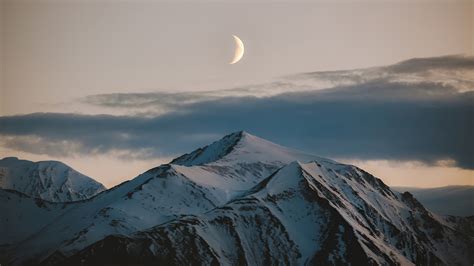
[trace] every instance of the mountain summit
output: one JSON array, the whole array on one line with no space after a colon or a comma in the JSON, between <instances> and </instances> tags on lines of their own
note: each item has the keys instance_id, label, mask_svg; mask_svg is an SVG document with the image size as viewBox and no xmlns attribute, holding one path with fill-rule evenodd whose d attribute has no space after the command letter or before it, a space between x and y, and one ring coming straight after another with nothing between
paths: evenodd
<instances>
[{"instance_id":1,"label":"mountain summit","mask_svg":"<svg viewBox=\"0 0 474 266\"><path fill-rule=\"evenodd\" d=\"M311 264L334 265L344 264L369 265L472 265L473 259L469 250L472 245L472 237L465 228L473 221L468 218L438 216L425 209L410 193L394 192L380 180L359 168L308 154L278 145L244 132L235 132L218 141L177 158L170 163L154 168L131 180L104 192L88 200L59 206L52 204L40 204L36 209L29 198L20 198L16 195L4 194L1 207L15 208L16 203L26 207L21 217L33 212L38 217L50 217L36 220L37 229L18 237L0 235L0 247L6 247L0 262L16 265L31 263L49 265L157 265L219 264L230 265L245 264L260 265L285 264L292 265ZM6 210L2 228L27 226L30 221L18 218L18 213ZM14 225L10 222L16 216Z\"/></svg>"},{"instance_id":2,"label":"mountain summit","mask_svg":"<svg viewBox=\"0 0 474 266\"><path fill-rule=\"evenodd\" d=\"M20 160L15 157L8 157L0 160L0 188L14 190L23 193L32 197L54 202L65 202L81 200L89 198L104 190L104 186L95 180L80 173L63 163L56 161L45 161L35 162L24 160Z\"/></svg>"},{"instance_id":3,"label":"mountain summit","mask_svg":"<svg viewBox=\"0 0 474 266\"><path fill-rule=\"evenodd\" d=\"M221 139L207 146L198 149L188 154L183 155L173 160L171 164L190 166L209 164L220 164L222 165L236 163L253 163L257 162L266 163L273 163L277 162L286 163L293 161L297 159L304 161L312 159L318 159L322 160L322 158L282 146L258 137L244 131L238 131L225 136Z\"/></svg>"}]
</instances>

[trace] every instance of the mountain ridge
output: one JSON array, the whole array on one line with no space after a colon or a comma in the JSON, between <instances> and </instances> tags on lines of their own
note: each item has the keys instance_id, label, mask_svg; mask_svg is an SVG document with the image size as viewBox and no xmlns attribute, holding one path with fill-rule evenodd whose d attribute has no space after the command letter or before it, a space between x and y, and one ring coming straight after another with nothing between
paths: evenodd
<instances>
[{"instance_id":1,"label":"mountain ridge","mask_svg":"<svg viewBox=\"0 0 474 266\"><path fill-rule=\"evenodd\" d=\"M85 201L68 204L67 210L31 236L10 244L3 260L16 266L27 263L50 265L112 264L123 265L129 263L146 265L159 263L178 264L265 264L281 262L288 264L336 264L340 263L385 264L448 264L452 261L466 266L473 261L466 251L471 243L468 235L462 235L457 225L470 223L462 218L446 219L427 210L409 193L394 192L379 179L355 166L344 164L277 145L244 132L236 132L222 139L163 165L149 170L133 179ZM18 223L27 225L28 221L19 220Z\"/></svg>"},{"instance_id":2,"label":"mountain ridge","mask_svg":"<svg viewBox=\"0 0 474 266\"><path fill-rule=\"evenodd\" d=\"M139 262L144 264L165 263L174 265L194 263L229 263L250 262L258 264L284 262L288 264L312 263L333 264L343 263L382 264L446 264L458 261L453 255L447 261L445 257L436 256L433 248L423 242L445 245L436 241L436 237L426 236L425 232L416 232L417 228L407 224L405 228L418 236L419 240L409 238L410 234L398 229L389 222L384 224L392 231L383 232L382 236L390 232L393 237L398 237L393 244L383 242L380 237L380 231L374 231L377 226L377 216L364 222L358 221L360 227L354 225L357 215L351 218L351 212L344 211L344 197L338 198L337 193L344 193L342 189L337 190L323 180L316 181L317 162L306 163L292 162L261 182L247 194L200 215L188 215L127 237L119 236L112 236L93 244L66 260L66 264L77 265L83 262L92 264L110 262L110 257L121 258L112 262L120 264L124 262ZM401 194L391 193L389 187L384 196L391 201L395 199L413 212L420 212L435 221L435 226L449 231L445 234L452 238L451 229L443 227L408 193ZM354 174L359 170L351 165L332 171L354 171L353 179L361 178L366 185L376 178L365 173ZM305 201L308 207L315 207L309 214L293 209L301 204L290 204L288 200ZM318 229L299 230L293 223L318 225ZM411 251L410 258L406 258L401 251L396 251L395 245L405 246L405 252ZM236 243L235 249L227 247L221 247L222 243L232 243ZM264 231L275 237L262 237ZM301 219L308 219L311 215L314 219L301 223ZM297 173L298 178L288 179ZM187 248L195 246L194 251ZM289 182L278 182L282 179ZM372 191L379 189L373 186ZM289 218L299 214L297 218ZM252 230L246 231L250 225ZM133 247L132 252L126 250ZM113 250L120 250L119 254ZM423 222L424 218L417 222Z\"/></svg>"}]
</instances>

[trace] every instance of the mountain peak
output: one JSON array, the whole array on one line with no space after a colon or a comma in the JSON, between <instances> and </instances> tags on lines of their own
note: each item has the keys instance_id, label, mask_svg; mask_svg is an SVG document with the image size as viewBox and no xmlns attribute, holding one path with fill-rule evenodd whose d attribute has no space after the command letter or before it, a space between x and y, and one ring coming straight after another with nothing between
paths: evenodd
<instances>
[{"instance_id":1,"label":"mountain peak","mask_svg":"<svg viewBox=\"0 0 474 266\"><path fill-rule=\"evenodd\" d=\"M172 160L170 164L176 164L186 166L201 165L216 161L220 159L230 153L237 144L244 137L248 136L249 134L243 131L238 131L225 136L221 139L212 143L212 144L199 148L190 153L185 154L179 157Z\"/></svg>"},{"instance_id":2,"label":"mountain peak","mask_svg":"<svg viewBox=\"0 0 474 266\"><path fill-rule=\"evenodd\" d=\"M304 162L312 160L318 160L331 161L329 160L300 151L285 147L253 135L245 131L238 131L225 136L221 139L207 146L198 149L190 153L181 156L171 161L171 164L187 166L214 164L222 164L226 165L238 163L243 163L250 164L259 162L262 163L273 163L278 162L282 165L297 160Z\"/></svg>"},{"instance_id":3,"label":"mountain peak","mask_svg":"<svg viewBox=\"0 0 474 266\"><path fill-rule=\"evenodd\" d=\"M104 190L104 186L93 179L78 172L62 162L56 161L42 161L34 162L26 160L22 160L15 157L8 157L0 160L0 188L16 190L32 197L54 202L64 202L80 200L88 198Z\"/></svg>"}]
</instances>

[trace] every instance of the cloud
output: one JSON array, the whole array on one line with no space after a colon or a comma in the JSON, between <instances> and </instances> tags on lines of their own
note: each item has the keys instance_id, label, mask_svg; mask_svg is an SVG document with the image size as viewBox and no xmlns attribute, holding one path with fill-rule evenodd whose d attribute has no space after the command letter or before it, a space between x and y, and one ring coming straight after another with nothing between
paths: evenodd
<instances>
[{"instance_id":1,"label":"cloud","mask_svg":"<svg viewBox=\"0 0 474 266\"><path fill-rule=\"evenodd\" d=\"M329 157L376 160L414 160L432 164L452 160L457 166L468 169L474 169L473 121L474 107L473 94L474 58L462 56L449 56L433 58L411 59L391 66L354 70L306 73L290 76L276 82L217 91L168 93L159 92L92 95L82 99L83 103L122 111L122 115L92 115L41 113L20 116L0 117L0 145L11 149L38 154L47 154L53 156L72 156L76 154L92 154L111 153L126 158L147 158L178 155L210 142L229 132L243 129L279 143Z\"/></svg>"},{"instance_id":2,"label":"cloud","mask_svg":"<svg viewBox=\"0 0 474 266\"><path fill-rule=\"evenodd\" d=\"M150 113L155 115L165 113L179 108L180 106L197 102L215 99L218 98L210 92L203 92L199 93L195 92L167 93L163 92L152 92L148 93L121 93L103 94L87 96L79 100L80 102L101 107L117 109L125 109L129 111L129 113L142 114Z\"/></svg>"},{"instance_id":3,"label":"cloud","mask_svg":"<svg viewBox=\"0 0 474 266\"><path fill-rule=\"evenodd\" d=\"M413 160L433 164L451 159L460 168L474 169L474 127L474 91L460 91L451 85L427 82L407 83L380 78L366 82L320 90L290 92L266 97L246 96L226 96L187 102L175 110L153 117L135 116L89 115L49 113L41 113L17 116L0 117L0 133L4 146L27 152L48 154L95 153L120 152L124 155L146 158L177 155L209 143L232 131L244 130L275 142L327 157L366 160Z\"/></svg>"},{"instance_id":4,"label":"cloud","mask_svg":"<svg viewBox=\"0 0 474 266\"><path fill-rule=\"evenodd\" d=\"M270 83L251 85L230 89L209 91L172 93L168 92L130 93L118 93L91 95L80 99L81 103L91 106L103 108L104 113L127 115L155 116L180 110L186 105L232 97L255 97L259 98L272 97L282 94L301 92L312 92L320 90L345 88L349 86L359 85L357 89L348 93L360 93L365 83L369 87L375 84L386 86L387 93L393 93L388 90L394 90L402 97L418 97L413 93L419 93L415 90L411 93L403 92L404 88L412 91L412 87L434 86L430 93L444 93L449 90L451 93L471 91L474 89L474 57L464 56L444 56L429 58L417 58L404 61L393 65L352 70L332 71L304 73L285 77ZM372 96L381 97L380 92L383 88L379 89L378 94L370 92ZM329 91L324 95L329 95L335 91Z\"/></svg>"},{"instance_id":5,"label":"cloud","mask_svg":"<svg viewBox=\"0 0 474 266\"><path fill-rule=\"evenodd\" d=\"M206 101L214 100L231 97L256 97L260 98L274 96L282 93L312 90L316 88L314 84L310 87L296 84L290 81L277 81L265 84L252 85L229 89L192 92L187 91L174 93L166 92L127 93L115 93L91 95L79 99L79 103L85 104L91 106L102 108L104 112L108 112L112 110L111 114L120 114L148 116L155 116L170 112L177 111L186 105Z\"/></svg>"},{"instance_id":6,"label":"cloud","mask_svg":"<svg viewBox=\"0 0 474 266\"><path fill-rule=\"evenodd\" d=\"M392 71L400 73L404 73L425 72L435 70L460 70L473 71L474 67L474 57L471 56L454 55L446 56L426 58L415 58L408 60L404 61L386 68Z\"/></svg>"}]
</instances>

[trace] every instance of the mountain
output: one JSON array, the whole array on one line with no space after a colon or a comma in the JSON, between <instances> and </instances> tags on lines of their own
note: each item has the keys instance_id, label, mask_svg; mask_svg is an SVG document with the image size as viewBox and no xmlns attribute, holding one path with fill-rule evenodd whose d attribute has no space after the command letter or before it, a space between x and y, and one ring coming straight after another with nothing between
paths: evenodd
<instances>
[{"instance_id":1,"label":"mountain","mask_svg":"<svg viewBox=\"0 0 474 266\"><path fill-rule=\"evenodd\" d=\"M48 210L56 215L53 221L41 221L41 229L17 241L2 240L4 257L0 261L10 264L79 265L210 264L347 264L450 264L471 265L473 261L469 254L471 221L466 218L438 216L425 209L410 193L394 192L379 179L354 166L341 164L334 161L280 146L244 132L235 132L214 143L177 158L168 164L154 168L131 180L84 201L48 205ZM16 219L18 223L27 225L31 221Z\"/></svg>"},{"instance_id":2,"label":"mountain","mask_svg":"<svg viewBox=\"0 0 474 266\"><path fill-rule=\"evenodd\" d=\"M68 166L58 161L47 161L33 162L12 157L8 157L0 160L0 188L15 190L27 195L37 198L53 202L65 202L81 200L89 198L106 189L104 186L91 178L80 173Z\"/></svg>"},{"instance_id":3,"label":"mountain","mask_svg":"<svg viewBox=\"0 0 474 266\"><path fill-rule=\"evenodd\" d=\"M314 161L306 163L293 162L279 170L241 196L222 206L200 215L189 215L129 236L109 236L79 252L64 262L69 265L112 263L116 265L125 265L130 263L179 265L188 264L222 264L226 265L245 264L267 265L278 264L306 264L339 265L351 263L357 265L440 265L468 265L471 260L467 257L469 246L467 238L462 237L457 229L449 226L443 219L430 213L409 193L400 194L392 191L378 179L353 166L334 164L324 164Z\"/></svg>"},{"instance_id":4,"label":"mountain","mask_svg":"<svg viewBox=\"0 0 474 266\"><path fill-rule=\"evenodd\" d=\"M401 192L407 191L414 195L422 204L432 211L439 214L445 215L464 216L474 216L474 186L444 186L446 187L430 188L400 187L393 187L394 190Z\"/></svg>"}]
</instances>

